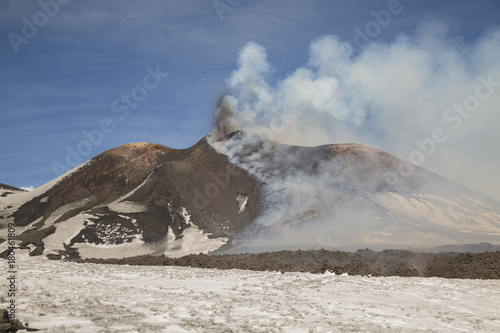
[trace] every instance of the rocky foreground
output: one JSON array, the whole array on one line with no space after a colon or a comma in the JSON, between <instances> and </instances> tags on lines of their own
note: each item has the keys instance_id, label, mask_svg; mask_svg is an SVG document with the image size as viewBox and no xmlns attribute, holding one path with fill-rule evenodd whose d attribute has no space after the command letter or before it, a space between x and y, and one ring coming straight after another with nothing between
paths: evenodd
<instances>
[{"instance_id":1,"label":"rocky foreground","mask_svg":"<svg viewBox=\"0 0 500 333\"><path fill-rule=\"evenodd\" d=\"M181 266L203 268L230 269L241 269L261 271L301 272L322 273L329 271L338 274L382 276L421 277L433 277L471 279L500 279L500 251L476 253L458 253L454 252L436 253L413 252L402 250L386 250L378 252L366 249L353 252L331 251L326 250L290 251L281 251L275 252L213 255L195 254L177 258L169 258L165 256L152 256L148 255L121 259L91 259L79 260L77 262L158 266Z\"/></svg>"}]
</instances>

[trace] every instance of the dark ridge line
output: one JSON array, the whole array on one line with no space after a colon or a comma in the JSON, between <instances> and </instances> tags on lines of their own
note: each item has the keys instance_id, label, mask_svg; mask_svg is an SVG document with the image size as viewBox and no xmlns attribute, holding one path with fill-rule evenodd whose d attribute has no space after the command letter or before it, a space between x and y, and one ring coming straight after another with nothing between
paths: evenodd
<instances>
[{"instance_id":1,"label":"dark ridge line","mask_svg":"<svg viewBox=\"0 0 500 333\"><path fill-rule=\"evenodd\" d=\"M159 256L146 255L119 259L80 259L71 261L82 263L157 266L175 266L220 269L239 269L257 271L299 272L322 273L328 271L338 274L343 274L380 277L396 276L405 277L431 277L473 279L500 279L500 251L475 253L465 252L443 252L439 253L415 252L404 250L385 250L378 252L367 249L352 252L321 250L307 250L267 252L261 253L226 254L211 255L203 254L193 254L178 258L170 258L163 255Z\"/></svg>"}]
</instances>

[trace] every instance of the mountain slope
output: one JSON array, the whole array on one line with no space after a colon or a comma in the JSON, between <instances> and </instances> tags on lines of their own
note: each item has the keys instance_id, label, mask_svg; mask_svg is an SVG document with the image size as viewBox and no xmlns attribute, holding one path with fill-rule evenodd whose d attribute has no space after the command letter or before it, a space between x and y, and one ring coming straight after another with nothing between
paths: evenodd
<instances>
[{"instance_id":1,"label":"mountain slope","mask_svg":"<svg viewBox=\"0 0 500 333\"><path fill-rule=\"evenodd\" d=\"M25 191L25 190L12 186L1 183L0 184L0 191L4 192L11 191ZM3 192L2 195L4 194ZM6 193L5 196L7 195Z\"/></svg>"},{"instance_id":2,"label":"mountain slope","mask_svg":"<svg viewBox=\"0 0 500 333\"><path fill-rule=\"evenodd\" d=\"M256 252L281 249L313 249L317 248L350 249L369 247L378 249L391 248L423 248L447 244L490 242L500 243L500 203L494 200L419 167L414 166L386 152L361 144L339 144L314 147L303 147L289 146L265 140L249 133L239 133L221 142L211 142L216 150L227 155L232 163L244 169L263 184L265 207L257 220L233 241L233 252Z\"/></svg>"},{"instance_id":3,"label":"mountain slope","mask_svg":"<svg viewBox=\"0 0 500 333\"><path fill-rule=\"evenodd\" d=\"M222 245L255 216L258 192L256 183L243 171L228 164L226 156L216 153L203 139L192 147L184 150L176 150L153 144L129 144L107 151L68 173L32 192L7 197L0 205L4 206L4 222L14 221L17 227L25 227L22 233L18 231L21 248L30 248L32 255L44 254L77 255L84 257L119 257L150 253L163 253L174 256L196 251L205 253ZM246 198L244 207L239 203L240 198Z\"/></svg>"},{"instance_id":4,"label":"mountain slope","mask_svg":"<svg viewBox=\"0 0 500 333\"><path fill-rule=\"evenodd\" d=\"M339 144L310 147L290 146L267 140L248 132L236 132L228 136L209 135L188 149L172 149L156 144L128 144L103 153L55 180L31 192L2 189L0 196L0 223L4 228L8 222L16 222L18 240L21 248L29 249L31 255L47 255L51 257L119 258L148 254L176 257L192 253L225 252L254 252L283 249L293 249L422 248L453 244L500 243L500 203L421 168L413 166L386 152L361 144ZM2 228L0 236L6 240L6 229ZM0 250L5 252L7 245L3 240Z\"/></svg>"}]
</instances>

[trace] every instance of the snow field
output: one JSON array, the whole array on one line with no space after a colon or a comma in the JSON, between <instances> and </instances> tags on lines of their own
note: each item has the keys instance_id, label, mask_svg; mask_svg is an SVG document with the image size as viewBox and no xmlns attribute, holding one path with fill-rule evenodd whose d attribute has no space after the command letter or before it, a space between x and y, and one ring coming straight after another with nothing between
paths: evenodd
<instances>
[{"instance_id":1,"label":"snow field","mask_svg":"<svg viewBox=\"0 0 500 333\"><path fill-rule=\"evenodd\" d=\"M23 256L19 258L17 302L19 319L44 332L306 332L500 332L500 280L461 280L457 279L341 276L326 274L260 272L237 270L221 270L175 267L127 266L70 263ZM2 307L6 306L7 279L2 279Z\"/></svg>"}]
</instances>

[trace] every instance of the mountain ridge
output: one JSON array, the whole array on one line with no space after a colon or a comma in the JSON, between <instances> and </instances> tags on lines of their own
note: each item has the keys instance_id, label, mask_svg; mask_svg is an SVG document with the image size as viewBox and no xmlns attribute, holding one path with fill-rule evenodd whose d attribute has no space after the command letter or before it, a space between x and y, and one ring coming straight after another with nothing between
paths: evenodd
<instances>
[{"instance_id":1,"label":"mountain ridge","mask_svg":"<svg viewBox=\"0 0 500 333\"><path fill-rule=\"evenodd\" d=\"M5 223L16 222L20 247L35 255L57 257L106 258L164 254L173 257L194 253L271 249L287 249L302 246L310 248L374 247L393 244L396 248L441 246L447 244L493 242L500 234L500 203L417 166L413 175L394 177L400 164L405 162L386 152L366 145L351 143L308 147L290 146L267 140L249 133L237 132L222 138L209 134L187 149L174 149L151 143L130 143L108 150L60 177L30 192L14 192L3 187L0 194L1 232L5 233ZM6 242L0 242L0 250L5 252ZM390 172L394 180L386 176Z\"/></svg>"}]
</instances>

